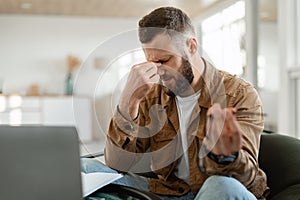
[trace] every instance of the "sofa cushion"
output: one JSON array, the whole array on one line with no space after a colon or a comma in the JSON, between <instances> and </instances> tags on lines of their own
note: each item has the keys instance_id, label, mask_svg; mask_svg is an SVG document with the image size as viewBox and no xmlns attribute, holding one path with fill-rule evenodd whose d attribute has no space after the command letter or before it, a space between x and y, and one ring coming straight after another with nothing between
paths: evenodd
<instances>
[{"instance_id":1,"label":"sofa cushion","mask_svg":"<svg viewBox=\"0 0 300 200\"><path fill-rule=\"evenodd\" d=\"M289 187L285 189L284 190L273 197L272 200L299 200L300 198L300 184L296 184L298 185L294 185Z\"/></svg>"},{"instance_id":2,"label":"sofa cushion","mask_svg":"<svg viewBox=\"0 0 300 200\"><path fill-rule=\"evenodd\" d=\"M295 185L300 184L300 140L287 136L276 134L262 134L261 141L259 157L259 163L260 167L264 170L267 175L267 181L270 188L270 198L289 187Z\"/></svg>"}]
</instances>

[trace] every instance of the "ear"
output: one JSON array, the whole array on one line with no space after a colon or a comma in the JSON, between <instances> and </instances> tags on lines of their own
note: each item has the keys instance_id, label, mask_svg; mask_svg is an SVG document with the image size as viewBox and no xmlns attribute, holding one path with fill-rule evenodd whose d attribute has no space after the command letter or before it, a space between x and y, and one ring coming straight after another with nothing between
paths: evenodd
<instances>
[{"instance_id":1,"label":"ear","mask_svg":"<svg viewBox=\"0 0 300 200\"><path fill-rule=\"evenodd\" d=\"M190 38L187 40L188 51L190 52L191 56L192 55L196 53L198 49L197 39L194 37Z\"/></svg>"}]
</instances>

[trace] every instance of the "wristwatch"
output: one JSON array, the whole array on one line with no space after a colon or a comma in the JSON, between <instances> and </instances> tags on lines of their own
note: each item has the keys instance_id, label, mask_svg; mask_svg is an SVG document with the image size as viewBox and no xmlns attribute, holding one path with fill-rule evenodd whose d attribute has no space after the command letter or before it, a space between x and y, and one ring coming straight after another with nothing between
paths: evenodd
<instances>
[{"instance_id":1,"label":"wristwatch","mask_svg":"<svg viewBox=\"0 0 300 200\"><path fill-rule=\"evenodd\" d=\"M217 155L211 152L209 152L207 156L214 161L219 164L223 165L227 165L235 161L238 156L238 152L235 152L228 156L221 155Z\"/></svg>"}]
</instances>

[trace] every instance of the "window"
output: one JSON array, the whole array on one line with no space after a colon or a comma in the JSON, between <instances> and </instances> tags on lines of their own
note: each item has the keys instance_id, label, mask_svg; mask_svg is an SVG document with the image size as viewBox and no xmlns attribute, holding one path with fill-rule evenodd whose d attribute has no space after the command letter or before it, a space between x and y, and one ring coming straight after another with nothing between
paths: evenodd
<instances>
[{"instance_id":1,"label":"window","mask_svg":"<svg viewBox=\"0 0 300 200\"><path fill-rule=\"evenodd\" d=\"M246 64L245 39L245 1L238 1L238 2L207 18L201 23L202 37L202 43L204 52L207 54L215 66L219 69L227 71L233 74L240 75L242 76L244 73L244 67Z\"/></svg>"}]
</instances>

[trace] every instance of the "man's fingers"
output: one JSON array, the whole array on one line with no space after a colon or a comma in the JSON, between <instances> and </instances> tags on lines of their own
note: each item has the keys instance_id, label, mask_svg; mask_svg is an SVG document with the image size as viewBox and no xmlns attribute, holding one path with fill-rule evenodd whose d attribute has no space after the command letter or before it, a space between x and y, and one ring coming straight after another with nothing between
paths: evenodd
<instances>
[{"instance_id":1,"label":"man's fingers","mask_svg":"<svg viewBox=\"0 0 300 200\"><path fill-rule=\"evenodd\" d=\"M152 79L155 75L159 75L157 73L157 68L154 68L154 67L150 69L146 72L145 73L146 76L150 78L148 79Z\"/></svg>"},{"instance_id":2,"label":"man's fingers","mask_svg":"<svg viewBox=\"0 0 300 200\"><path fill-rule=\"evenodd\" d=\"M158 83L160 79L160 76L157 74L155 74L150 77L150 82L153 83Z\"/></svg>"},{"instance_id":3,"label":"man's fingers","mask_svg":"<svg viewBox=\"0 0 300 200\"><path fill-rule=\"evenodd\" d=\"M157 66L154 64L150 66L145 70L146 75L147 74L154 74L155 73L156 75L157 71Z\"/></svg>"},{"instance_id":4,"label":"man's fingers","mask_svg":"<svg viewBox=\"0 0 300 200\"><path fill-rule=\"evenodd\" d=\"M139 70L138 74L143 78L143 84L150 84L152 86L153 83L157 83L159 80L159 75L157 73L157 65L155 63L149 62L147 62L145 63L140 64L136 67L135 68L138 72Z\"/></svg>"},{"instance_id":5,"label":"man's fingers","mask_svg":"<svg viewBox=\"0 0 300 200\"><path fill-rule=\"evenodd\" d=\"M236 127L236 131L232 132L232 140L233 148L236 150L234 151L239 151L242 147L242 135L238 125L237 121L234 120L232 123L233 126Z\"/></svg>"},{"instance_id":6,"label":"man's fingers","mask_svg":"<svg viewBox=\"0 0 300 200\"><path fill-rule=\"evenodd\" d=\"M212 150L217 148L214 148L220 146L217 143L221 134L222 129L220 128L219 123L215 118L213 114L212 114L208 116L207 126L206 139L205 144L207 148L207 150L212 151ZM219 149L218 147L217 152Z\"/></svg>"},{"instance_id":7,"label":"man's fingers","mask_svg":"<svg viewBox=\"0 0 300 200\"><path fill-rule=\"evenodd\" d=\"M220 105L215 104L209 109L208 116L208 120L207 127L208 125L207 138L207 143L209 150L218 155L223 155L227 156L236 151L240 150L242 146L242 138L240 129L238 124L233 113L234 113L234 109L221 109Z\"/></svg>"},{"instance_id":8,"label":"man's fingers","mask_svg":"<svg viewBox=\"0 0 300 200\"><path fill-rule=\"evenodd\" d=\"M222 110L220 104L216 104L216 103L211 106L213 107L210 107L207 113L207 115L211 115L216 116L222 112Z\"/></svg>"}]
</instances>

